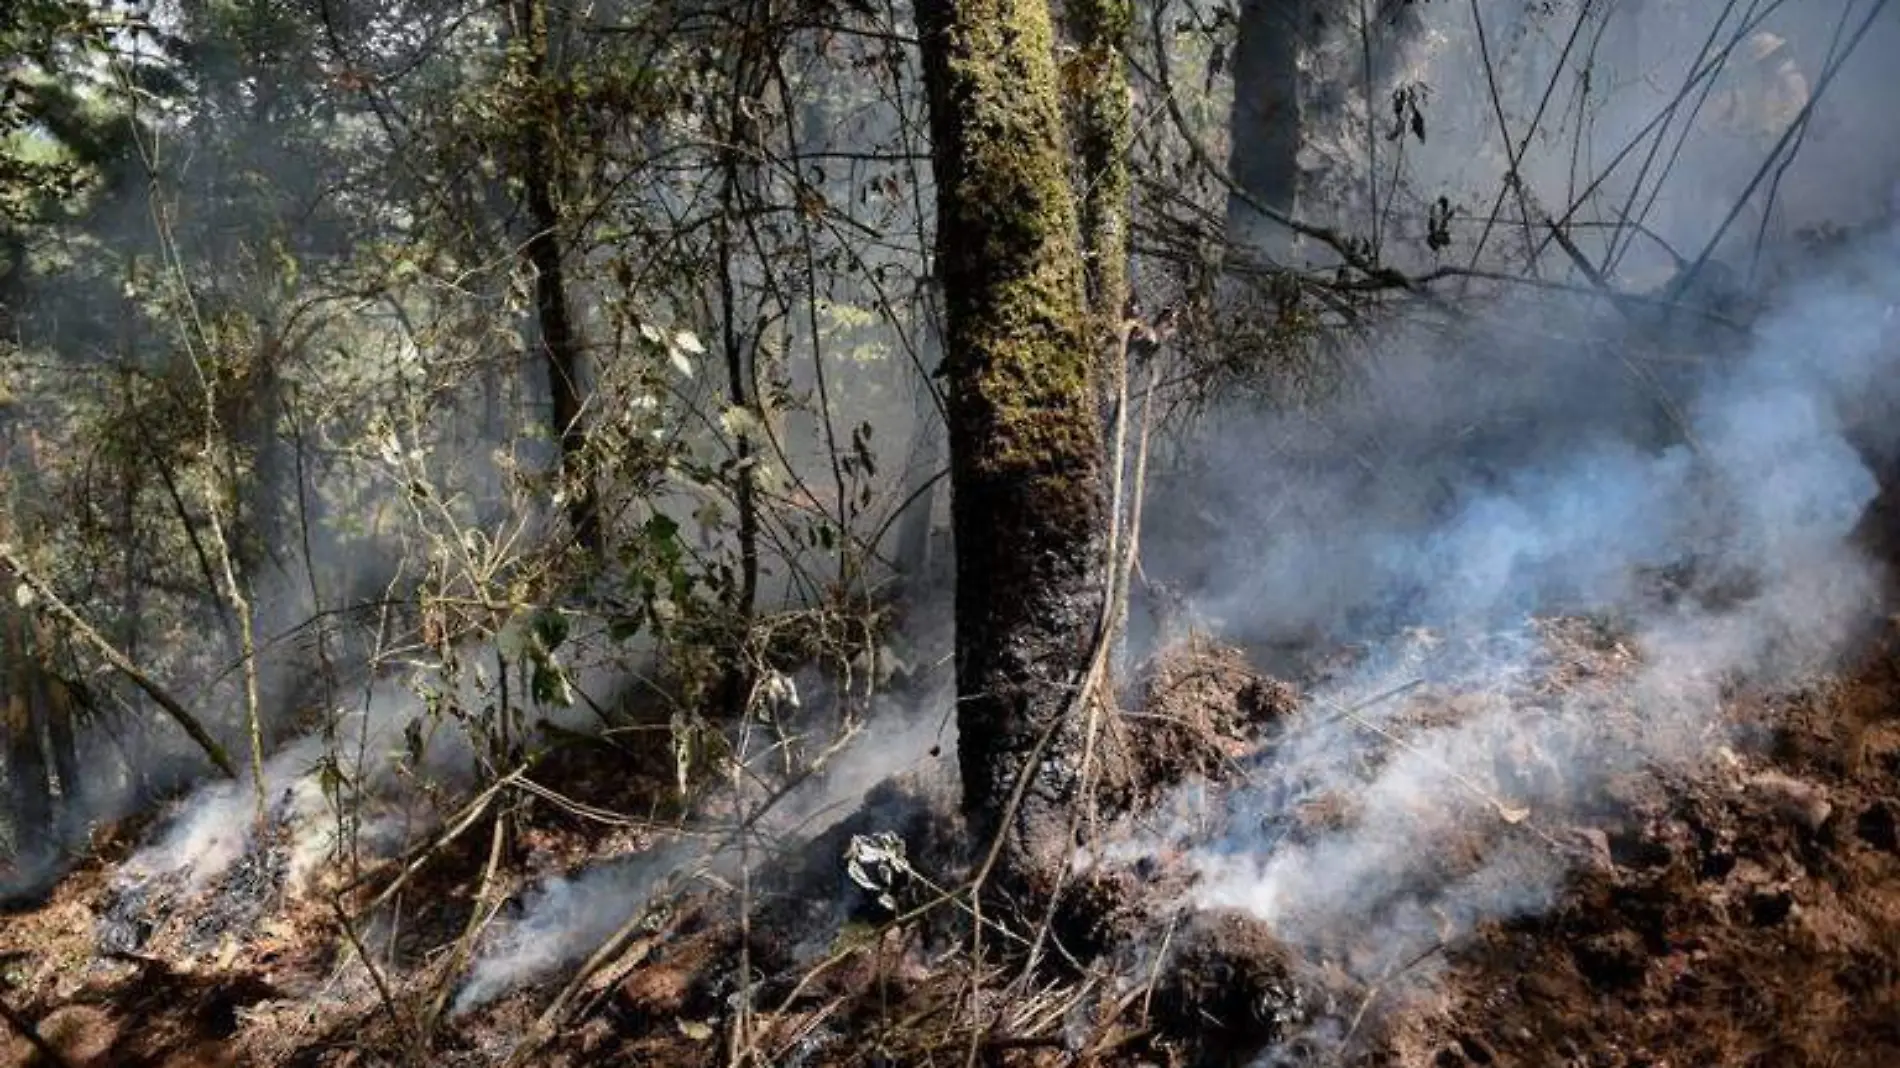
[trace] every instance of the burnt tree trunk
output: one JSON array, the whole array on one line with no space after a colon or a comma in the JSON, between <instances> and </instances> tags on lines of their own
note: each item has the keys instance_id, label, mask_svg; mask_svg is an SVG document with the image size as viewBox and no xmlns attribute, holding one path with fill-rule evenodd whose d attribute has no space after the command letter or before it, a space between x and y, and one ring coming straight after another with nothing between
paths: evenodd
<instances>
[{"instance_id":1,"label":"burnt tree trunk","mask_svg":"<svg viewBox=\"0 0 1900 1068\"><path fill-rule=\"evenodd\" d=\"M1355 162L1376 179L1380 168L1376 154L1384 137L1377 130L1340 128L1353 112L1348 101L1363 94L1382 130L1405 44L1423 30L1423 18L1413 0L1239 0L1237 37L1232 60L1234 95L1231 113L1229 170L1234 189L1228 200L1226 227L1229 241L1283 262L1295 251L1294 234L1273 216L1298 218L1311 176L1300 165L1301 147L1314 132L1332 129L1344 143L1363 144L1367 158ZM1302 72L1301 54L1324 47L1326 58Z\"/></svg>"},{"instance_id":2,"label":"burnt tree trunk","mask_svg":"<svg viewBox=\"0 0 1900 1068\"><path fill-rule=\"evenodd\" d=\"M89 815L86 778L81 769L78 729L79 704L73 689L57 669L52 634L41 618L33 618L28 626L33 655L32 668L34 679L30 697L41 707L53 774L59 785L59 818L56 824L56 837L64 844Z\"/></svg>"},{"instance_id":3,"label":"burnt tree trunk","mask_svg":"<svg viewBox=\"0 0 1900 1068\"><path fill-rule=\"evenodd\" d=\"M536 107L521 129L519 164L525 210L532 230L522 250L533 270L537 341L535 352L546 369L551 401L551 427L559 445L561 475L568 495L566 510L576 543L593 553L603 546L597 503L585 461L586 434L581 420L583 345L564 269L561 217L557 199L561 184L558 134L564 124L565 110L550 59L548 10L543 0L518 0L515 31L525 48L530 83L538 94Z\"/></svg>"},{"instance_id":4,"label":"burnt tree trunk","mask_svg":"<svg viewBox=\"0 0 1900 1068\"><path fill-rule=\"evenodd\" d=\"M59 781L61 810L60 837L67 840L69 831L83 830L84 822L90 815L87 780L82 770L78 737L77 704L70 689L63 680L49 672L44 675L48 705L47 721L48 739L54 773Z\"/></svg>"},{"instance_id":5,"label":"burnt tree trunk","mask_svg":"<svg viewBox=\"0 0 1900 1068\"><path fill-rule=\"evenodd\" d=\"M1004 834L1003 870L1028 879L1030 891L1046 887L1068 855L1069 820L1081 789L1083 718L1070 714L1098 636L1105 591L1104 441L1097 405L1098 350L1088 305L1048 0L922 0L917 11L929 102L938 203L937 268L945 293L947 397L957 581L955 604L960 768L966 813L984 840ZM1019 805L1011 804L1024 775L1029 777Z\"/></svg>"},{"instance_id":6,"label":"burnt tree trunk","mask_svg":"<svg viewBox=\"0 0 1900 1068\"><path fill-rule=\"evenodd\" d=\"M1301 133L1298 60L1302 36L1314 15L1314 0L1240 0L1237 36L1232 62L1234 95L1230 119L1230 175L1235 187L1229 198L1226 227L1229 240L1237 245L1258 247L1272 255L1289 249L1292 234L1261 211L1262 207L1289 217L1295 213L1299 179L1298 154Z\"/></svg>"}]
</instances>

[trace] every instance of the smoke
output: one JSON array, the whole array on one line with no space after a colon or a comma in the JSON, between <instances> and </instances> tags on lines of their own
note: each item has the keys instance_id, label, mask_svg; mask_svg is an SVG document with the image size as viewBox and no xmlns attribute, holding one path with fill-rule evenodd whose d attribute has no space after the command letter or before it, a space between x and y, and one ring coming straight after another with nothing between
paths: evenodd
<instances>
[{"instance_id":1,"label":"smoke","mask_svg":"<svg viewBox=\"0 0 1900 1068\"><path fill-rule=\"evenodd\" d=\"M631 859L601 865L572 878L551 878L537 885L521 900L519 916L489 938L484 954L477 960L452 1006L456 1015L477 1008L527 981L550 975L603 946L628 920L646 917L662 888L690 876L692 861L706 859L677 844Z\"/></svg>"},{"instance_id":2,"label":"smoke","mask_svg":"<svg viewBox=\"0 0 1900 1068\"><path fill-rule=\"evenodd\" d=\"M1577 861L1576 850L1543 834L1543 821L1601 800L1614 777L1686 771L1723 749L1723 687L1740 678L1772 684L1832 665L1879 610L1885 573L1855 542L1900 440L1893 428L1900 263L1891 234L1823 259L1785 240L1797 226L1891 218L1892 160L1857 154L1852 145L1890 128L1877 63L1850 64L1818 108L1796 164L1776 176L1777 226L1764 229L1788 270L1769 313L1746 334L1702 322L1676 331L1674 351L1659 354L1655 332L1557 300L1504 296L1451 327L1382 329L1343 400L1268 416L1254 410L1222 412L1186 449L1186 469L1153 492L1144 537L1148 572L1182 589L1205 624L1260 653L1346 642L1367 651L1356 669L1314 682L1308 721L1261 752L1257 772L1212 815L1192 784L1175 800L1172 827L1098 850L1109 861L1184 848L1198 877L1191 904L1248 910L1293 944L1375 981L1485 922L1544 911ZM1557 89L1517 170L1530 217L1554 218L1581 198L1580 218L1611 218L1634 203L1652 232L1622 259L1581 226L1576 239L1624 285L1670 263L1667 247L1698 253L1766 152L1684 112L1654 138L1661 169L1613 171L1594 195L1578 191L1677 96L1709 38L1719 50L1761 28L1778 34L1811 85L1865 5L1756 5L1721 13L1651 4L1543 9L1490 3L1426 9L1395 82L1426 86L1424 140L1380 150L1406 177L1389 195L1392 261L1412 256L1423 204L1442 192L1466 220L1445 256L1465 260L1505 166L1498 123L1528 131L1547 83ZM1566 690L1539 682L1562 670L1535 615L1608 617L1628 644L1589 654L1622 665L1618 679ZM1335 177L1365 167L1365 129L1346 121L1307 140ZM1709 88L1719 96L1762 77L1740 50ZM1369 218L1357 179L1331 202L1346 220ZM1721 255L1751 258L1760 203ZM1472 14L1485 20L1494 84L1469 76L1484 64ZM1897 30L1893 18L1876 24L1860 56L1877 55ZM1586 50L1565 54L1572 17L1584 23ZM1509 266L1519 246L1495 239L1487 255ZM1389 699L1393 689L1423 684L1419 701Z\"/></svg>"},{"instance_id":3,"label":"smoke","mask_svg":"<svg viewBox=\"0 0 1900 1068\"><path fill-rule=\"evenodd\" d=\"M493 680L476 671L451 674L428 670L373 679L358 705L336 710L325 731L294 738L265 762L263 797L272 832L283 835L289 857L285 887L295 894L345 846L337 805L351 806L351 842L371 856L383 849L401 849L436 826L442 814L426 802L434 792L456 796L477 780L480 741L451 709L478 709L494 701ZM189 892L205 888L256 847L258 788L249 776L203 785L181 800L157 837L127 860L123 874L135 881L156 878L174 879ZM612 664L569 664L575 688L600 693L623 676ZM591 709L582 704L533 708L533 718L572 730L592 720ZM325 765L331 761L350 788L338 797L325 793ZM472 642L457 653L470 662L493 654L493 649Z\"/></svg>"},{"instance_id":4,"label":"smoke","mask_svg":"<svg viewBox=\"0 0 1900 1068\"><path fill-rule=\"evenodd\" d=\"M1303 133L1301 211L1310 220L1375 237L1383 261L1419 271L1454 262L1523 270L1528 247L1516 231L1560 219L1605 274L1637 289L1666 279L1677 253L1694 258L1765 163L1781 127L1801 106L1797 85L1816 90L1824 70L1853 44L1853 32L1870 13L1876 19L1798 137L1799 165L1776 168L1721 244L1740 253L1762 232L1772 247L1815 221L1854 227L1883 217L1899 161L1887 99L1891 77L1874 58L1900 47L1900 12L1866 0L1819 0L1800 4L1763 0L1707 5L1639 0L1528 5L1497 0L1468 4L1372 5L1359 14L1314 3L1315 38L1306 45L1307 107L1321 122ZM1434 206L1450 209L1447 248L1428 244ZM1332 98L1351 99L1349 114L1321 103ZM1620 226L1625 218L1645 225L1641 236ZM1362 40L1359 18L1370 17L1370 39ZM1559 254L1546 244L1540 256L1550 265Z\"/></svg>"},{"instance_id":5,"label":"smoke","mask_svg":"<svg viewBox=\"0 0 1900 1068\"><path fill-rule=\"evenodd\" d=\"M942 686L912 705L882 698L862 731L809 778L799 782L741 829L712 825L652 852L603 863L575 876L545 879L523 897L514 916L489 937L454 1003L455 1013L470 1011L522 985L545 978L579 962L602 945L629 920L644 916L665 889L702 876L732 882L746 863L757 865L763 856L792 854L855 812L868 791L881 782L929 766L932 752L945 751L955 740L945 738L939 711L950 695ZM771 781L776 753L757 757L748 778ZM760 800L749 790L743 799L749 806Z\"/></svg>"},{"instance_id":6,"label":"smoke","mask_svg":"<svg viewBox=\"0 0 1900 1068\"><path fill-rule=\"evenodd\" d=\"M1260 754L1261 767L1207 830L1180 819L1167 844L1187 847L1197 908L1243 908L1307 951L1340 957L1369 982L1489 922L1549 908L1579 852L1543 831L1543 822L1600 801L1613 777L1684 772L1711 760L1729 741L1720 717L1724 687L1738 680L1777 685L1835 665L1878 616L1886 573L1859 541L1884 468L1900 445L1900 235L1885 233L1810 265L1807 279L1782 291L1748 336L1713 328L1700 348L1666 365L1637 333L1543 301L1513 301L1448 337L1400 330L1380 339L1383 357L1350 397L1323 410L1221 419L1194 452L1199 469L1151 510L1150 570L1172 573L1213 626L1242 643L1358 642L1370 650L1355 669L1315 684L1306 721ZM1540 682L1565 667L1540 616L1564 613L1605 619L1621 638L1600 637L1590 656L1619 665L1617 678L1564 688ZM1204 527L1184 524L1168 496L1203 497ZM1424 705L1388 697L1395 688L1422 685ZM1150 853L1162 844L1147 838L1109 854ZM1346 819L1312 821L1327 806L1344 806Z\"/></svg>"}]
</instances>

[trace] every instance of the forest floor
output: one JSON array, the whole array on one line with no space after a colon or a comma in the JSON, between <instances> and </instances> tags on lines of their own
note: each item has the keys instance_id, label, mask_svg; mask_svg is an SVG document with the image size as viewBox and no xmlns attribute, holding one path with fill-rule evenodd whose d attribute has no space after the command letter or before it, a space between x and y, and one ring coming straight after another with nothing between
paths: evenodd
<instances>
[{"instance_id":1,"label":"forest floor","mask_svg":"<svg viewBox=\"0 0 1900 1068\"><path fill-rule=\"evenodd\" d=\"M342 923L369 895L330 884L285 894L280 844L261 847L209 887L127 893L120 867L147 828L132 823L100 836L96 854L36 907L0 917L0 971L7 1003L75 1068L116 1066L470 1064L654 1064L808 1064L1172 1065L1269 1063L1428 1066L1887 1068L1900 1063L1900 628L1875 639L1851 668L1792 690L1724 693L1722 745L1690 767L1613 775L1584 802L1448 828L1413 827L1439 881L1454 879L1499 841L1527 835L1568 857L1557 899L1531 917L1485 919L1397 967L1369 973L1353 931L1289 946L1246 915L1178 909L1195 876L1164 851L1090 880L1052 929L1074 958L1022 975L1019 953L969 954L967 916L953 907L918 908L909 923L852 925L838 921L839 856L849 834L895 826L919 873L957 866L948 815L927 790L893 789L756 884L759 907L742 926L729 887L680 890L547 1014L573 969L460 1015L447 1012L449 983L491 850L485 827L465 835L412 879L398 933L365 970ZM1202 781L1216 810L1273 751L1264 741L1313 715L1231 649L1196 641L1153 664L1140 688L1137 747L1153 801L1172 779ZM1544 708L1555 691L1621 693L1639 657L1600 628L1563 620L1546 627L1551 669L1490 694L1421 687L1402 695L1387 727L1454 721L1480 707ZM651 848L651 837L559 810L538 815L510 848L522 871L491 884L489 901L514 893L536 877ZM632 812L662 789L605 750L578 755L560 774L575 799ZM1589 706L1599 733L1640 735L1646 722L1613 700ZM0 1068L50 1063L17 1033L0 1042ZM1300 817L1328 827L1354 820L1351 798ZM751 977L753 1012L735 1019L740 976ZM932 898L913 884L901 894L900 909Z\"/></svg>"}]
</instances>

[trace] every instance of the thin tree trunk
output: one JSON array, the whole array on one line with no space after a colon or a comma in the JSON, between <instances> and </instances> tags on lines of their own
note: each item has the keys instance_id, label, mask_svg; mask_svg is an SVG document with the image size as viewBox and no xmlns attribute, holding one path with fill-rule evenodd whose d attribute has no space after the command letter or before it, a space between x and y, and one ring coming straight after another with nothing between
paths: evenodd
<instances>
[{"instance_id":1,"label":"thin tree trunk","mask_svg":"<svg viewBox=\"0 0 1900 1068\"><path fill-rule=\"evenodd\" d=\"M941 320L934 292L929 287L915 300L912 335L918 339L918 366L911 371L915 425L900 490L905 510L897 522L897 543L894 555L901 582L913 592L928 588L934 581L932 542L939 480L947 455L943 412L932 382L926 376L938 357L941 347L937 326Z\"/></svg>"},{"instance_id":2,"label":"thin tree trunk","mask_svg":"<svg viewBox=\"0 0 1900 1068\"><path fill-rule=\"evenodd\" d=\"M960 766L966 814L984 838L1003 834L1003 867L1033 891L1047 889L1068 856L1071 807L1080 800L1084 725L1072 712L1097 639L1105 588L1103 438L1097 403L1097 349L1088 308L1048 0L923 0L917 8L930 110L938 201L937 270L944 286L954 531L957 545L956 650Z\"/></svg>"},{"instance_id":3,"label":"thin tree trunk","mask_svg":"<svg viewBox=\"0 0 1900 1068\"><path fill-rule=\"evenodd\" d=\"M43 741L43 712L34 701L34 665L25 640L25 623L17 612L7 611L4 626L4 650L5 722L0 725L9 793L9 811L16 855L23 858L38 858L50 843L53 810L49 776Z\"/></svg>"},{"instance_id":4,"label":"thin tree trunk","mask_svg":"<svg viewBox=\"0 0 1900 1068\"><path fill-rule=\"evenodd\" d=\"M562 109L551 83L548 13L544 0L519 0L517 32L526 44L532 74L543 94L549 113L535 116L523 125L520 161L526 211L533 230L523 250L535 273L535 301L539 354L547 372L551 401L552 429L559 443L563 481L568 494L567 512L576 543L591 552L599 552L603 540L591 476L585 469L586 434L581 420L583 346L565 277L560 214L556 199L559 182L559 146L547 131L561 127Z\"/></svg>"},{"instance_id":5,"label":"thin tree trunk","mask_svg":"<svg viewBox=\"0 0 1900 1068\"><path fill-rule=\"evenodd\" d=\"M61 813L60 827L62 840L68 837L66 831L83 829L84 821L91 816L87 780L81 769L78 738L77 703L66 683L48 670L42 674L48 701L47 712L48 739L54 772L59 782Z\"/></svg>"},{"instance_id":6,"label":"thin tree trunk","mask_svg":"<svg viewBox=\"0 0 1900 1068\"><path fill-rule=\"evenodd\" d=\"M765 415L757 393L758 327L746 323L739 305L742 217L757 189L758 148L762 133L757 118L759 101L769 86L770 69L764 52L769 45L767 4L746 3L741 16L741 32L732 67L730 93L726 103L726 131L716 162L720 174L718 242L718 310L727 389L726 403L751 417L735 436L735 465L731 477L736 509L739 569L737 586L728 592L727 603L737 644L747 641L759 605L761 531L756 471L761 452L752 435L765 426ZM730 656L719 692L719 703L730 715L744 715L751 696L753 677L748 655Z\"/></svg>"}]
</instances>

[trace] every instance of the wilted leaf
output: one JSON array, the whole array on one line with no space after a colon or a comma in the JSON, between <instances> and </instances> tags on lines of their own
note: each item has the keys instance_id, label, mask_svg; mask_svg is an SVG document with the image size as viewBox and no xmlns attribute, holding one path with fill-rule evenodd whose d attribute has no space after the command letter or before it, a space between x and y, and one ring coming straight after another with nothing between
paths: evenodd
<instances>
[{"instance_id":1,"label":"wilted leaf","mask_svg":"<svg viewBox=\"0 0 1900 1068\"><path fill-rule=\"evenodd\" d=\"M1530 809L1510 806L1499 802L1496 807L1500 817L1505 823L1513 825L1521 823L1529 817Z\"/></svg>"},{"instance_id":2,"label":"wilted leaf","mask_svg":"<svg viewBox=\"0 0 1900 1068\"><path fill-rule=\"evenodd\" d=\"M727 408L720 416L721 427L728 436L737 437L755 433L759 426L758 420L750 410L742 406L735 405Z\"/></svg>"}]
</instances>

